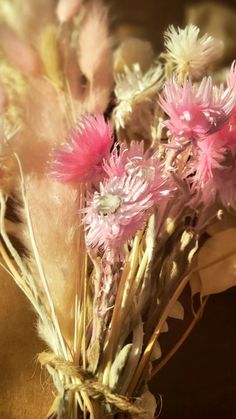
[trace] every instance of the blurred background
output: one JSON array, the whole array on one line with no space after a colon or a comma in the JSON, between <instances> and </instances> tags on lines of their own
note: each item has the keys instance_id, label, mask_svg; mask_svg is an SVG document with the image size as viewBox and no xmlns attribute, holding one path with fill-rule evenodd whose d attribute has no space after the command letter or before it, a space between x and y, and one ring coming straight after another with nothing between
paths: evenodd
<instances>
[{"instance_id":1,"label":"blurred background","mask_svg":"<svg viewBox=\"0 0 236 419\"><path fill-rule=\"evenodd\" d=\"M163 33L170 24L182 26L188 23L193 23L198 25L202 30L202 32L206 31L227 41L226 49L231 48L231 52L235 58L236 46L236 0L225 0L220 3L213 0L204 1L194 0L105 0L109 7L114 26L119 37L123 38L129 35L140 37L150 40L157 51L161 51L163 44Z\"/></svg>"}]
</instances>

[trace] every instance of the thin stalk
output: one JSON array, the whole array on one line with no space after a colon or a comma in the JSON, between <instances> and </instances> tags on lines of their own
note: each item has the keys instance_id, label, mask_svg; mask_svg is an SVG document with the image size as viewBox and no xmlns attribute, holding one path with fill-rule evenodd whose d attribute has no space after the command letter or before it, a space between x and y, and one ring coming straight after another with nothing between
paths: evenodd
<instances>
[{"instance_id":1,"label":"thin stalk","mask_svg":"<svg viewBox=\"0 0 236 419\"><path fill-rule=\"evenodd\" d=\"M128 389L128 395L132 395L134 392L138 383L143 375L145 370L145 368L150 360L154 345L168 316L169 312L182 292L189 280L189 275L186 275L181 282L175 291L165 308L156 326L147 346L144 352L132 381Z\"/></svg>"},{"instance_id":2,"label":"thin stalk","mask_svg":"<svg viewBox=\"0 0 236 419\"><path fill-rule=\"evenodd\" d=\"M117 341L119 340L120 332L124 317L124 309L128 295L128 291L130 288L130 284L132 284L134 276L136 272L138 264L138 249L141 237L141 233L135 237L133 246L129 260L126 264L122 275L117 294L115 304L113 311L111 322L110 334L105 357L106 366L104 371L103 378L103 384L108 384L108 380L111 366L113 361L114 351L117 345Z\"/></svg>"},{"instance_id":3,"label":"thin stalk","mask_svg":"<svg viewBox=\"0 0 236 419\"><path fill-rule=\"evenodd\" d=\"M130 307L130 303L133 299L143 277L145 273L149 260L148 256L149 252L149 249L147 248L140 262L137 274L136 274L132 287L128 296L128 300L126 304L126 308L129 309Z\"/></svg>"},{"instance_id":4,"label":"thin stalk","mask_svg":"<svg viewBox=\"0 0 236 419\"><path fill-rule=\"evenodd\" d=\"M124 309L127 304L127 302L129 299L129 295L135 276L139 262L139 246L141 237L139 235L135 237L134 241L134 245L132 251L131 257L130 272L128 276L128 278L125 284L125 289L124 287L121 305L121 308Z\"/></svg>"},{"instance_id":5,"label":"thin stalk","mask_svg":"<svg viewBox=\"0 0 236 419\"><path fill-rule=\"evenodd\" d=\"M160 371L169 361L183 344L191 332L202 316L205 306L209 297L206 297L204 301L201 305L190 324L189 325L181 337L178 341L165 357L152 369L151 373L151 377L152 377Z\"/></svg>"},{"instance_id":6,"label":"thin stalk","mask_svg":"<svg viewBox=\"0 0 236 419\"><path fill-rule=\"evenodd\" d=\"M2 257L8 268L8 270L2 263L1 265L12 277L16 283L30 301L34 307L39 316L41 317L41 313L39 311L32 293L21 276L16 269L8 255L3 246L1 242L0 245L0 253Z\"/></svg>"},{"instance_id":7,"label":"thin stalk","mask_svg":"<svg viewBox=\"0 0 236 419\"><path fill-rule=\"evenodd\" d=\"M84 266L84 276L83 289L83 326L82 345L82 357L83 369L86 370L86 320L87 294L87 280L86 282L87 274L87 261L86 259ZM84 409L83 416L84 414L84 419L86 419L86 411L87 413L86 405L84 405Z\"/></svg>"},{"instance_id":8,"label":"thin stalk","mask_svg":"<svg viewBox=\"0 0 236 419\"><path fill-rule=\"evenodd\" d=\"M78 270L76 277L75 290L75 302L74 325L74 339L73 343L74 359L76 364L79 362L80 356L79 352L80 348L79 344L81 335L81 330L79 330L79 324L78 320L81 313L81 309L83 301L83 285L85 281L84 274L84 263L85 265L84 256L86 259L86 251L84 243L84 236L82 227L81 212L80 210L84 207L84 188L81 184L80 188L79 201L79 215L78 213L80 225L78 235L78 255L81 259L81 262L79 263Z\"/></svg>"}]
</instances>

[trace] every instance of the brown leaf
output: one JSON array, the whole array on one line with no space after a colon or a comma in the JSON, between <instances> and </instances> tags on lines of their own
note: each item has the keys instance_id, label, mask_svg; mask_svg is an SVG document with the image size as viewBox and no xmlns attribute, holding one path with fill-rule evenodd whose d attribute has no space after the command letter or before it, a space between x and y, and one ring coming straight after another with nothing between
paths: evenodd
<instances>
[{"instance_id":1,"label":"brown leaf","mask_svg":"<svg viewBox=\"0 0 236 419\"><path fill-rule=\"evenodd\" d=\"M147 412L148 412L148 416L146 416L150 419L154 419L157 406L156 398L154 396L147 388L140 398L136 400L135 404L143 409Z\"/></svg>"},{"instance_id":2,"label":"brown leaf","mask_svg":"<svg viewBox=\"0 0 236 419\"><path fill-rule=\"evenodd\" d=\"M225 231L226 229L235 228L236 228L236 214L234 214L224 211L220 219L211 224L210 225L207 229L207 233L211 236L213 236L218 233L221 232Z\"/></svg>"},{"instance_id":3,"label":"brown leaf","mask_svg":"<svg viewBox=\"0 0 236 419\"><path fill-rule=\"evenodd\" d=\"M222 232L216 233L209 239L205 243L199 251L197 255L197 267L199 270L191 275L190 284L193 294L200 292L202 296L223 292L229 288L236 285L236 228L231 228ZM212 265L203 269L200 268L212 263ZM219 260L219 262L213 262Z\"/></svg>"}]
</instances>

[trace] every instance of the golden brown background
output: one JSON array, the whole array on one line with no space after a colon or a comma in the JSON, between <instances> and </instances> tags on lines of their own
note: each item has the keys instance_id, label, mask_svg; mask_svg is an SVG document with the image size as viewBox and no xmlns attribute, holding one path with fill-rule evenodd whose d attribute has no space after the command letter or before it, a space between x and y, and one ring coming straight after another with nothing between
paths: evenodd
<instances>
[{"instance_id":1,"label":"golden brown background","mask_svg":"<svg viewBox=\"0 0 236 419\"><path fill-rule=\"evenodd\" d=\"M232 419L236 417L236 288L223 294L211 297L204 314L204 320L199 323L190 337L174 358L158 375L152 384L152 389L155 394L160 393L163 397L162 419ZM52 396L49 380L36 363L36 354L43 349L43 344L36 336L34 314L23 296L10 279L1 274L0 304L0 419L42 419L47 412ZM159 0L118 0L108 2L113 20L113 26L120 37L132 32L151 40L156 50L161 49L163 32L170 23L182 25L185 18L185 7L189 1ZM169 325L172 332L177 328L178 324L174 321ZM231 5L232 9L236 6L236 1L228 1L223 3ZM199 4L200 2L192 1L191 4ZM166 343L164 336L163 347ZM208 16L204 16L207 23Z\"/></svg>"}]
</instances>

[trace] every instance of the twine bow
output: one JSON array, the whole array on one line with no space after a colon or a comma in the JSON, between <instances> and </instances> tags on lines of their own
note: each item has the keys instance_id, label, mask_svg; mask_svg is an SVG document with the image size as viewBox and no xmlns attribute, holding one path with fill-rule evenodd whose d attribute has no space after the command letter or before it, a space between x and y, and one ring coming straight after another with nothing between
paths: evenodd
<instances>
[{"instance_id":1,"label":"twine bow","mask_svg":"<svg viewBox=\"0 0 236 419\"><path fill-rule=\"evenodd\" d=\"M124 396L118 394L112 393L109 387L103 384L98 381L91 375L87 372L80 368L75 367L72 363L62 359L56 356L55 354L47 352L43 352L39 354L38 359L42 366L48 366L56 371L62 372L64 376L71 378L78 379L79 383L73 383L65 385L65 390L69 390L74 392L78 392L85 391L91 398L100 400L105 401L110 404L114 406L119 410L128 413L131 417L135 418L144 419L150 419L150 414L146 411L130 402L128 398Z\"/></svg>"}]
</instances>

